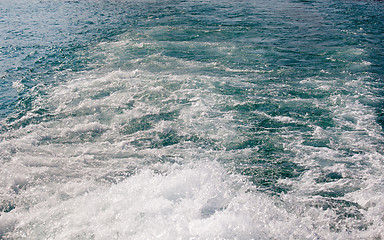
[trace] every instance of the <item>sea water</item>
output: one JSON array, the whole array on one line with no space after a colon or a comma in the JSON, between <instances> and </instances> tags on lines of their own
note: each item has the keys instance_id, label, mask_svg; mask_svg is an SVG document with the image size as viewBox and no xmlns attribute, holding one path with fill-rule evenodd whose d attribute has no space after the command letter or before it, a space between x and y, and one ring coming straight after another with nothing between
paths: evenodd
<instances>
[{"instance_id":1,"label":"sea water","mask_svg":"<svg viewBox=\"0 0 384 240\"><path fill-rule=\"evenodd\" d=\"M11 239L384 239L384 234L384 101L384 2L367 0L219 0L2 0L0 7L0 239Z\"/></svg>"}]
</instances>

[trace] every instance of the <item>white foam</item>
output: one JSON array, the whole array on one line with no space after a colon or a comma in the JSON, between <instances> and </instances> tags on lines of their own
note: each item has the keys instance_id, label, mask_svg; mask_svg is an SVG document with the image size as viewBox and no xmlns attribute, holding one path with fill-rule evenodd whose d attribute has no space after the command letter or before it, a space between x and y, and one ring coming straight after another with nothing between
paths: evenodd
<instances>
[{"instance_id":1,"label":"white foam","mask_svg":"<svg viewBox=\"0 0 384 240\"><path fill-rule=\"evenodd\" d=\"M12 87L14 88L19 92L23 91L26 87L25 86L21 81L15 81L12 83Z\"/></svg>"},{"instance_id":2,"label":"white foam","mask_svg":"<svg viewBox=\"0 0 384 240\"><path fill-rule=\"evenodd\" d=\"M323 226L313 226L314 222L308 217L301 217L287 211L283 208L278 206L276 200L261 194L250 191L251 187L237 177L229 175L220 165L212 162L201 162L188 165L172 165L167 167L165 172L158 174L149 169L129 178L123 182L107 187L99 187L95 190L74 194L78 186L70 187L75 183L68 183L62 187L58 193L26 210L19 209L3 216L3 219L18 219L14 232L9 235L13 238L47 238L62 239L85 238L103 239L107 238L126 239L188 239L192 238L203 239L283 239L287 236L297 239L315 238L319 236L325 237L337 236L333 233L327 233Z\"/></svg>"}]
</instances>

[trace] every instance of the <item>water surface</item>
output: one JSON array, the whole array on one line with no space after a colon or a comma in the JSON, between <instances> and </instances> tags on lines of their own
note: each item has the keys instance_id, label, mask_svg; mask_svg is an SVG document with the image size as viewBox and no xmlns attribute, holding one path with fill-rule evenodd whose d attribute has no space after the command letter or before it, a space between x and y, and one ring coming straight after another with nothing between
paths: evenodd
<instances>
[{"instance_id":1,"label":"water surface","mask_svg":"<svg viewBox=\"0 0 384 240\"><path fill-rule=\"evenodd\" d=\"M324 239L379 239L383 237L384 187L383 128L384 4L379 1L295 1L291 0L275 1L248 0L242 1L156 1L148 0L30 1L3 1L0 7L0 154L0 236L4 239Z\"/></svg>"}]
</instances>

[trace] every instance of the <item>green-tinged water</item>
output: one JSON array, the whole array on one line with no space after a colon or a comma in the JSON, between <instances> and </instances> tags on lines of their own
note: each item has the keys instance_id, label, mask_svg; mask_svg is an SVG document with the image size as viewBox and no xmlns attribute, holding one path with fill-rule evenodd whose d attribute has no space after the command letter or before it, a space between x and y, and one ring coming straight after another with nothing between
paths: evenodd
<instances>
[{"instance_id":1,"label":"green-tinged water","mask_svg":"<svg viewBox=\"0 0 384 240\"><path fill-rule=\"evenodd\" d=\"M3 1L0 5L0 140L0 238L7 239L380 239L384 237L384 171L383 142L384 4L379 1L336 1L330 0L308 1L213 1L116 1L110 0L66 1L62 0L30 1Z\"/></svg>"}]
</instances>

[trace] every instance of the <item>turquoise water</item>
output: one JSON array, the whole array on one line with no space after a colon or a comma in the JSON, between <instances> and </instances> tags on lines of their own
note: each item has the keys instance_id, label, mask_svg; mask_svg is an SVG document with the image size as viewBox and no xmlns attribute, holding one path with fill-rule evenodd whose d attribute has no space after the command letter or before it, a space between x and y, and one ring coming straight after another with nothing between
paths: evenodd
<instances>
[{"instance_id":1,"label":"turquoise water","mask_svg":"<svg viewBox=\"0 0 384 240\"><path fill-rule=\"evenodd\" d=\"M81 1L47 0L43 1L5 0L0 4L0 164L0 238L5 239L380 239L384 237L384 149L383 142L384 4L379 1L336 1L330 0L308 1L251 1L153 1L97 0Z\"/></svg>"}]
</instances>

